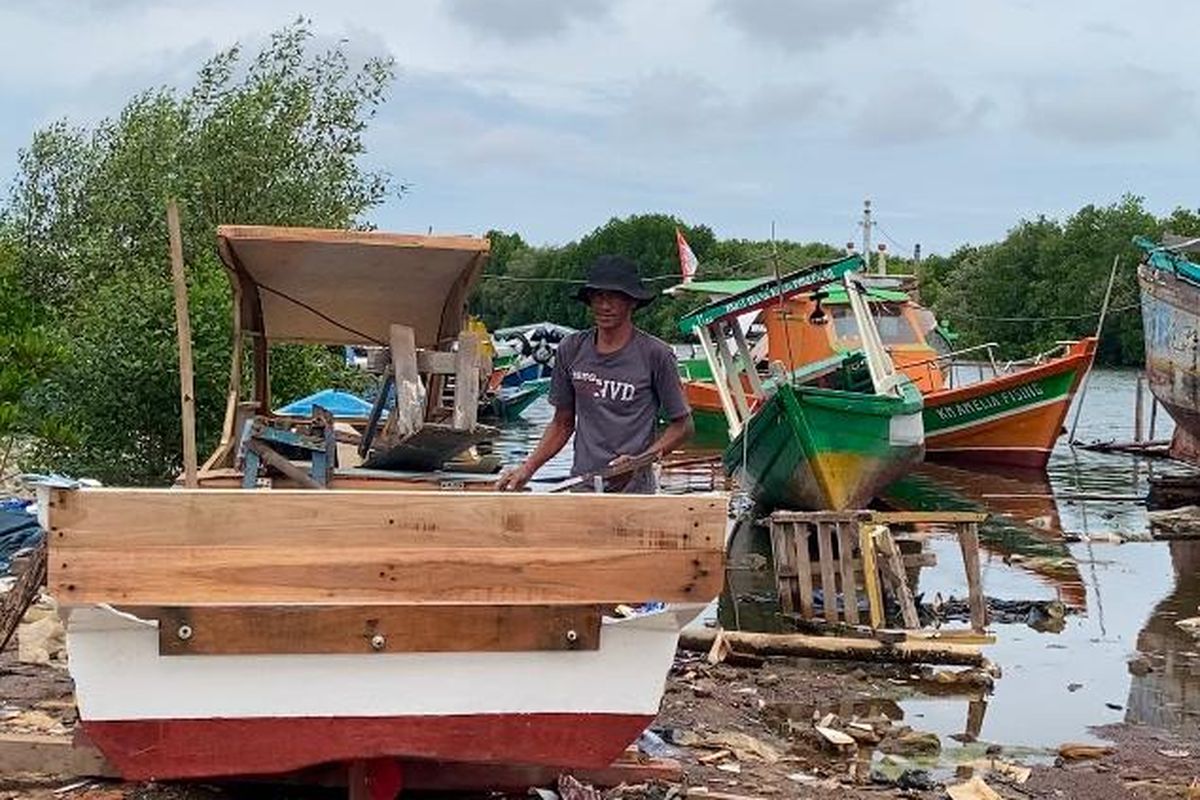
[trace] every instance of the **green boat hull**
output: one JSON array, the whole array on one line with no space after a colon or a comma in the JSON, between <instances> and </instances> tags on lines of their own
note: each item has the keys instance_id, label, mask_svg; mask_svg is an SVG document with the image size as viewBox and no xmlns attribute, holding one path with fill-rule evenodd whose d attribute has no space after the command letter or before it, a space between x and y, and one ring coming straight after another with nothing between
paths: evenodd
<instances>
[{"instance_id":1,"label":"green boat hull","mask_svg":"<svg viewBox=\"0 0 1200 800\"><path fill-rule=\"evenodd\" d=\"M864 507L878 492L923 458L922 396L911 382L904 381L900 397L800 386L781 385L751 419L743 432L730 443L722 456L726 469L763 509L840 510Z\"/></svg>"}]
</instances>

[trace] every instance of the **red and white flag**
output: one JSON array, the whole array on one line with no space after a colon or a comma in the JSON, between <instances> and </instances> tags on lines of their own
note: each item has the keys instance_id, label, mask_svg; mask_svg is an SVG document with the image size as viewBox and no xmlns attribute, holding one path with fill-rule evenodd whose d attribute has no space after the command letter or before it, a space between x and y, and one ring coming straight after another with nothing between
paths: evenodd
<instances>
[{"instance_id":1,"label":"red and white flag","mask_svg":"<svg viewBox=\"0 0 1200 800\"><path fill-rule=\"evenodd\" d=\"M691 282L698 268L698 261L695 255L686 241L681 231L677 228L676 233L678 252L683 283Z\"/></svg>"}]
</instances>

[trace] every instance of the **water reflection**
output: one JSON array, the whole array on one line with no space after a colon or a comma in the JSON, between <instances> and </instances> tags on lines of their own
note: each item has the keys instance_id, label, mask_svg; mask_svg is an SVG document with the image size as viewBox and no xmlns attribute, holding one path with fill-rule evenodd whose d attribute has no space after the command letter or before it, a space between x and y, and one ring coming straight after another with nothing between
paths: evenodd
<instances>
[{"instance_id":1,"label":"water reflection","mask_svg":"<svg viewBox=\"0 0 1200 800\"><path fill-rule=\"evenodd\" d=\"M1195 734L1200 730L1200 640L1175 623L1200 614L1200 541L1169 543L1175 583L1173 591L1156 605L1149 619L1137 637L1137 649L1142 657L1129 662L1131 679L1127 705L1126 721Z\"/></svg>"},{"instance_id":2,"label":"water reflection","mask_svg":"<svg viewBox=\"0 0 1200 800\"><path fill-rule=\"evenodd\" d=\"M940 734L945 742L968 725L982 741L1002 742L1009 748L1054 748L1064 741L1089 740L1091 726L1124 721L1195 731L1200 725L1200 643L1173 623L1200 613L1200 543L1100 543L1111 534L1143 533L1148 529L1144 506L1124 499L1081 499L1103 496L1127 498L1145 495L1152 474L1187 474L1184 464L1071 449L1060 439L1045 474L1007 471L975 472L929 463L887 491L886 503L899 508L982 510L992 514L981 530L983 581L986 595L1011 600L1059 599L1072 608L1060 632L1040 632L1024 624L995 625L998 641L986 654L1005 670L988 702L967 708L963 699L917 697L900 703L908 724ZM727 585L718 613L722 626L769 631L779 627L768 536L747 519L732 534ZM1078 431L1080 441L1132 439L1135 371L1098 370L1091 380ZM662 484L668 492L721 488L722 477L711 450L695 449L681 456L686 465L664 472ZM921 572L921 586L962 597L966 592L956 545L950 538L932 537L925 541L940 563ZM526 420L508 425L495 449L509 462L525 457L533 448L552 412L543 400L526 411ZM538 478L565 478L572 460L569 447L544 467ZM1170 420L1160 413L1156 437L1169 436Z\"/></svg>"}]
</instances>

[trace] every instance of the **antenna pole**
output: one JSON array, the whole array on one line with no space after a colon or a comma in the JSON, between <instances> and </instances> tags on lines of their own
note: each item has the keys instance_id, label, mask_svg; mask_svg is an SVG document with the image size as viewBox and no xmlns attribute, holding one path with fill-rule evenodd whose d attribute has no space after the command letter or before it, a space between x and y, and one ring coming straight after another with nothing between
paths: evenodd
<instances>
[{"instance_id":1,"label":"antenna pole","mask_svg":"<svg viewBox=\"0 0 1200 800\"><path fill-rule=\"evenodd\" d=\"M875 224L872 218L871 203L871 199L865 199L864 204L863 217L859 224L862 229L862 252L864 260L864 273L869 274L871 270L872 249L871 251L872 229Z\"/></svg>"}]
</instances>

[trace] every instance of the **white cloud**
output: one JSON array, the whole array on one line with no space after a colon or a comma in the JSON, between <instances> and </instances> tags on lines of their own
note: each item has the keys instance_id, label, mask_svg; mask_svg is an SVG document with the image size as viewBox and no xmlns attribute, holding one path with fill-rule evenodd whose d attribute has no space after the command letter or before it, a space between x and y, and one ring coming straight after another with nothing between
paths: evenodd
<instances>
[{"instance_id":1,"label":"white cloud","mask_svg":"<svg viewBox=\"0 0 1200 800\"><path fill-rule=\"evenodd\" d=\"M1048 81L1031 87L1025 94L1025 119L1031 130L1044 137L1085 145L1105 145L1165 139L1176 133L1180 128L1193 126L1196 120L1195 91L1175 77L1136 67L1127 66L1108 68L1096 73Z\"/></svg>"},{"instance_id":2,"label":"white cloud","mask_svg":"<svg viewBox=\"0 0 1200 800\"><path fill-rule=\"evenodd\" d=\"M790 51L812 50L865 33L876 33L894 28L902 20L901 11L907 0L717 0L716 10L751 38Z\"/></svg>"},{"instance_id":3,"label":"white cloud","mask_svg":"<svg viewBox=\"0 0 1200 800\"><path fill-rule=\"evenodd\" d=\"M446 9L451 18L481 37L490 37L511 43L518 43L547 38L563 33L574 23L590 23L601 19L607 14L608 5L602 0L446 0Z\"/></svg>"}]
</instances>

